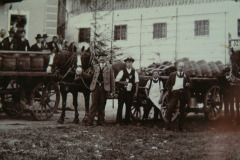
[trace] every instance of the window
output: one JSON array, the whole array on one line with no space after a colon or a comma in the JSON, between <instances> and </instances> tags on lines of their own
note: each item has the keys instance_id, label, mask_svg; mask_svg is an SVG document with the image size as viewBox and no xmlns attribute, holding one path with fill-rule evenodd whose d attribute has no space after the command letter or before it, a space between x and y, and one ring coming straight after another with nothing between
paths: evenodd
<instances>
[{"instance_id":1,"label":"window","mask_svg":"<svg viewBox=\"0 0 240 160\"><path fill-rule=\"evenodd\" d=\"M240 19L238 19L238 36L240 36Z\"/></svg>"},{"instance_id":2,"label":"window","mask_svg":"<svg viewBox=\"0 0 240 160\"><path fill-rule=\"evenodd\" d=\"M127 25L118 25L120 26L115 26L114 35L114 40L126 40L127 39L126 35L127 31Z\"/></svg>"},{"instance_id":3,"label":"window","mask_svg":"<svg viewBox=\"0 0 240 160\"><path fill-rule=\"evenodd\" d=\"M200 36L209 35L209 20L203 20L199 21L195 21L195 36Z\"/></svg>"},{"instance_id":4,"label":"window","mask_svg":"<svg viewBox=\"0 0 240 160\"><path fill-rule=\"evenodd\" d=\"M163 38L167 37L167 24L165 23L157 23L153 25L153 39Z\"/></svg>"},{"instance_id":5,"label":"window","mask_svg":"<svg viewBox=\"0 0 240 160\"><path fill-rule=\"evenodd\" d=\"M90 43L90 28L80 28L79 33L79 37L78 41L81 42L86 42Z\"/></svg>"}]
</instances>

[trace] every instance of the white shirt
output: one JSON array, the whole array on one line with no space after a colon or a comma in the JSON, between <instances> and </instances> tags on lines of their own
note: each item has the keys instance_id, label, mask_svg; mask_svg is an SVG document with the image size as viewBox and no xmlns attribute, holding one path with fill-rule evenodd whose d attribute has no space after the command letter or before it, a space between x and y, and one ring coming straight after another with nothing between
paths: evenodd
<instances>
[{"instance_id":1,"label":"white shirt","mask_svg":"<svg viewBox=\"0 0 240 160\"><path fill-rule=\"evenodd\" d=\"M118 74L115 80L115 82L118 82L122 79L123 75L123 70L121 70ZM135 70L135 83L138 83L139 81L139 77L137 72ZM127 67L127 72L130 74L132 70L133 69L128 69Z\"/></svg>"},{"instance_id":2,"label":"white shirt","mask_svg":"<svg viewBox=\"0 0 240 160\"><path fill-rule=\"evenodd\" d=\"M37 45L40 49L41 47L41 43L37 43Z\"/></svg>"},{"instance_id":3,"label":"white shirt","mask_svg":"<svg viewBox=\"0 0 240 160\"><path fill-rule=\"evenodd\" d=\"M103 69L106 64L107 63L100 63L100 68Z\"/></svg>"},{"instance_id":4,"label":"white shirt","mask_svg":"<svg viewBox=\"0 0 240 160\"><path fill-rule=\"evenodd\" d=\"M145 87L147 89L149 89L151 81L152 80L152 84L150 90L153 88L155 88L157 85L158 90L162 90L163 89L163 85L162 81L160 81L160 85L159 86L159 80L158 79L154 79L158 81L157 83L154 83L154 82L151 78L150 81L149 79Z\"/></svg>"},{"instance_id":5,"label":"white shirt","mask_svg":"<svg viewBox=\"0 0 240 160\"><path fill-rule=\"evenodd\" d=\"M177 90L182 89L185 87L183 86L184 80L184 76L181 78L176 75L176 78L175 85L174 85L172 90ZM180 74L179 71L178 74Z\"/></svg>"},{"instance_id":6,"label":"white shirt","mask_svg":"<svg viewBox=\"0 0 240 160\"><path fill-rule=\"evenodd\" d=\"M10 38L9 36L9 42L13 41L12 40L11 36Z\"/></svg>"}]
</instances>

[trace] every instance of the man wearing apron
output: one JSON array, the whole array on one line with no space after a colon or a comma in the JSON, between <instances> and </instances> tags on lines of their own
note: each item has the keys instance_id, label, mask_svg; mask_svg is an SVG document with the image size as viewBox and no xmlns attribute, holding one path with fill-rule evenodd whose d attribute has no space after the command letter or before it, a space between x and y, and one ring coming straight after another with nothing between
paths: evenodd
<instances>
[{"instance_id":1,"label":"man wearing apron","mask_svg":"<svg viewBox=\"0 0 240 160\"><path fill-rule=\"evenodd\" d=\"M117 83L119 87L118 104L117 119L116 121L118 125L122 124L122 111L124 103L125 103L126 107L125 119L125 123L127 126L130 122L131 109L133 98L133 97L137 97L138 89L139 78L138 74L134 69L131 64L135 61L134 60L132 57L128 57L128 58L123 61L126 63L126 68L120 71L117 76L115 82L117 82Z\"/></svg>"},{"instance_id":2,"label":"man wearing apron","mask_svg":"<svg viewBox=\"0 0 240 160\"><path fill-rule=\"evenodd\" d=\"M144 111L143 119L142 120L144 124L147 121L149 114L150 111L153 106L154 106L154 121L156 122L158 119L158 115L161 108L161 103L163 92L163 82L159 79L159 75L158 71L153 71L153 78L149 80L148 81L145 87L145 91L147 99L148 99L147 104L147 106Z\"/></svg>"}]
</instances>

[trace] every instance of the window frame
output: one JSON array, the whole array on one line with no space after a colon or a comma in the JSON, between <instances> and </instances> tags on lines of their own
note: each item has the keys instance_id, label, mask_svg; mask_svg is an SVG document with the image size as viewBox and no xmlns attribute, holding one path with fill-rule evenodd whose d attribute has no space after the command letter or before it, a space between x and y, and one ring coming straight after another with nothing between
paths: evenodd
<instances>
[{"instance_id":1,"label":"window frame","mask_svg":"<svg viewBox=\"0 0 240 160\"><path fill-rule=\"evenodd\" d=\"M167 23L165 22L162 22L158 23L154 23L153 26L153 39L158 39L167 38ZM166 27L163 27L164 26Z\"/></svg>"},{"instance_id":2,"label":"window frame","mask_svg":"<svg viewBox=\"0 0 240 160\"><path fill-rule=\"evenodd\" d=\"M210 21L207 19L203 19L205 20L198 20L194 21L194 35L195 37L208 36L210 35ZM207 25L206 23L207 21Z\"/></svg>"},{"instance_id":3,"label":"window frame","mask_svg":"<svg viewBox=\"0 0 240 160\"><path fill-rule=\"evenodd\" d=\"M85 42L90 43L91 39L91 28L83 27L85 28L79 28L78 41L79 42ZM81 37L81 30L85 30L82 32L83 33L83 37L82 35ZM86 34L89 33L89 35ZM81 38L82 37L84 38Z\"/></svg>"},{"instance_id":4,"label":"window frame","mask_svg":"<svg viewBox=\"0 0 240 160\"><path fill-rule=\"evenodd\" d=\"M114 41L123 40L127 40L127 25L125 24L123 25L115 25L114 28ZM124 29L123 31L123 27L125 27L125 33L123 33ZM119 29L119 33L116 32L118 31ZM118 28L118 30L116 29ZM119 35L116 35L117 34Z\"/></svg>"}]
</instances>

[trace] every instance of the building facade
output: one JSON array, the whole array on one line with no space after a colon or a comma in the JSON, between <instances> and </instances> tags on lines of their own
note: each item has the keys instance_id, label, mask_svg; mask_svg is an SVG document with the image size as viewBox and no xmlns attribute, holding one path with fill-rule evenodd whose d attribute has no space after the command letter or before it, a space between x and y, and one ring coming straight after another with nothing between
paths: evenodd
<instances>
[{"instance_id":1,"label":"building facade","mask_svg":"<svg viewBox=\"0 0 240 160\"><path fill-rule=\"evenodd\" d=\"M35 43L35 37L38 33L41 34L45 33L49 35L50 37L57 34L58 6L58 0L15 0L18 2L13 2L14 0L10 0L12 1L6 1L2 3L0 3L0 29L4 29L7 31L17 23L15 22L23 21L24 25L23 26L26 31L26 36L30 43L31 44Z\"/></svg>"},{"instance_id":2,"label":"building facade","mask_svg":"<svg viewBox=\"0 0 240 160\"><path fill-rule=\"evenodd\" d=\"M109 0L105 7L99 14L104 15L99 22L103 32L109 35L111 43L120 48L117 52L124 54L120 59L130 55L136 59L135 67L146 66L152 62L167 61L173 61L181 58L186 57L192 60L196 60L204 59L207 61L215 61L219 60L225 63L229 63L228 48L227 49L229 34L233 38L240 39L240 3L235 0ZM93 38L93 14L91 8L92 0L68 0L66 6L68 13L68 20L65 33L67 39L71 41L76 41L80 42L85 41L90 42ZM107 0L97 0L99 6ZM111 46L109 41L109 47Z\"/></svg>"}]
</instances>

